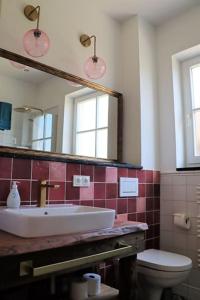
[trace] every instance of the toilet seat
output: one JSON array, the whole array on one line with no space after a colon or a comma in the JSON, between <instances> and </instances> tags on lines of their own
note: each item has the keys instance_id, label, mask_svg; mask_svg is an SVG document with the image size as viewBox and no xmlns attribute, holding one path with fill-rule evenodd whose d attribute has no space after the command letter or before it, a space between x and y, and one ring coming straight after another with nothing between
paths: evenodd
<instances>
[{"instance_id":1,"label":"toilet seat","mask_svg":"<svg viewBox=\"0 0 200 300\"><path fill-rule=\"evenodd\" d=\"M152 269L161 271L170 272L178 272L190 270L192 266L192 262L191 259L182 255L177 254L160 250L152 249L148 249L137 255L137 259L138 265Z\"/></svg>"}]
</instances>

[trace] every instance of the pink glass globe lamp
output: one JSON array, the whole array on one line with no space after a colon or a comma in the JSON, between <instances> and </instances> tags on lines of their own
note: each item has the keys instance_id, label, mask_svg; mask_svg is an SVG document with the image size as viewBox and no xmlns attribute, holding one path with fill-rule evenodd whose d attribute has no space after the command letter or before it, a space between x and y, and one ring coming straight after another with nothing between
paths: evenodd
<instances>
[{"instance_id":1,"label":"pink glass globe lamp","mask_svg":"<svg viewBox=\"0 0 200 300\"><path fill-rule=\"evenodd\" d=\"M86 61L84 65L84 71L88 78L96 80L102 78L104 75L106 71L106 64L104 60L96 55L96 36L94 36L94 35L90 37L87 35L82 35L80 38L80 40L81 44L85 47L87 47L91 45L91 39L94 38L94 54L93 56L88 58Z\"/></svg>"},{"instance_id":2,"label":"pink glass globe lamp","mask_svg":"<svg viewBox=\"0 0 200 300\"><path fill-rule=\"evenodd\" d=\"M88 58L85 63L84 68L85 73L88 77L88 78L96 80L97 79L99 79L103 77L106 71L106 65L103 59L99 57L94 56L89 58Z\"/></svg>"},{"instance_id":3,"label":"pink glass globe lamp","mask_svg":"<svg viewBox=\"0 0 200 300\"><path fill-rule=\"evenodd\" d=\"M26 32L24 36L23 41L24 48L27 54L33 57L38 58L36 57L41 57L47 54L48 51L50 46L50 41L48 35L43 31L39 29L40 13L40 5L35 8L31 6L26 6L24 12L25 14L28 19L34 21L32 20L37 20L37 25L36 29L32 29Z\"/></svg>"},{"instance_id":4,"label":"pink glass globe lamp","mask_svg":"<svg viewBox=\"0 0 200 300\"><path fill-rule=\"evenodd\" d=\"M48 53L50 43L49 39L46 33L40 30L34 29L32 29L25 33L23 41L24 47L25 50L27 54L33 57L41 57Z\"/></svg>"},{"instance_id":5,"label":"pink glass globe lamp","mask_svg":"<svg viewBox=\"0 0 200 300\"><path fill-rule=\"evenodd\" d=\"M14 67L19 70L23 70L26 69L26 66L20 63L10 60L10 64Z\"/></svg>"}]
</instances>

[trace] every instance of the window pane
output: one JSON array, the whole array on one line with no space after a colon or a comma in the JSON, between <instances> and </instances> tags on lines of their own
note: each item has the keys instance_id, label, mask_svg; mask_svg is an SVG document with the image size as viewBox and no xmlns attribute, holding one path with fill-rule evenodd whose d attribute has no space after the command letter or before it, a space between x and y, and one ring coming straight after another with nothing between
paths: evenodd
<instances>
[{"instance_id":1,"label":"window pane","mask_svg":"<svg viewBox=\"0 0 200 300\"><path fill-rule=\"evenodd\" d=\"M193 115L194 129L194 142L195 156L200 156L200 111L196 111L196 113L195 111Z\"/></svg>"},{"instance_id":2,"label":"window pane","mask_svg":"<svg viewBox=\"0 0 200 300\"><path fill-rule=\"evenodd\" d=\"M93 130L92 132L78 133L76 136L76 154L79 155L94 157L95 157L95 133Z\"/></svg>"},{"instance_id":3,"label":"window pane","mask_svg":"<svg viewBox=\"0 0 200 300\"><path fill-rule=\"evenodd\" d=\"M52 135L52 129L53 115L51 114L45 114L45 137L48 138L46 137L51 137Z\"/></svg>"},{"instance_id":4,"label":"window pane","mask_svg":"<svg viewBox=\"0 0 200 300\"><path fill-rule=\"evenodd\" d=\"M108 149L107 151L108 142L107 144L108 136L108 129L101 129L103 130L98 130L97 133L97 157L100 158L107 158L108 154L107 153Z\"/></svg>"},{"instance_id":5,"label":"window pane","mask_svg":"<svg viewBox=\"0 0 200 300\"><path fill-rule=\"evenodd\" d=\"M93 129L95 129L96 125L96 98L94 98L87 100L79 102L78 101L77 108L77 131L85 131Z\"/></svg>"},{"instance_id":6,"label":"window pane","mask_svg":"<svg viewBox=\"0 0 200 300\"><path fill-rule=\"evenodd\" d=\"M107 95L103 95L98 97L97 108L97 128L107 127L108 125L108 121L109 103L109 96Z\"/></svg>"},{"instance_id":7,"label":"window pane","mask_svg":"<svg viewBox=\"0 0 200 300\"><path fill-rule=\"evenodd\" d=\"M200 66L198 66L200 65L196 66L191 69L192 83L192 92L193 104L193 108L200 108Z\"/></svg>"},{"instance_id":8,"label":"window pane","mask_svg":"<svg viewBox=\"0 0 200 300\"><path fill-rule=\"evenodd\" d=\"M43 150L43 144L44 144L43 140L39 140L41 141L33 141L32 144L32 149L37 150Z\"/></svg>"},{"instance_id":9,"label":"window pane","mask_svg":"<svg viewBox=\"0 0 200 300\"><path fill-rule=\"evenodd\" d=\"M51 147L52 141L51 139L47 139L45 140L44 141L44 151L51 151Z\"/></svg>"},{"instance_id":10,"label":"window pane","mask_svg":"<svg viewBox=\"0 0 200 300\"><path fill-rule=\"evenodd\" d=\"M33 140L37 139L41 139L43 138L44 130L44 117L43 115L41 116L36 116L33 120Z\"/></svg>"}]
</instances>

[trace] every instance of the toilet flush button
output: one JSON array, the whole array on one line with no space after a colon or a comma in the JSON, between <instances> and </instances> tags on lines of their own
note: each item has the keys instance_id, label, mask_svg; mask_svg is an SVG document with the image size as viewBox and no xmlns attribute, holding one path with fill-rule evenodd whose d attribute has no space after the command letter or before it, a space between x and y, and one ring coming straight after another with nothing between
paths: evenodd
<instances>
[{"instance_id":1,"label":"toilet flush button","mask_svg":"<svg viewBox=\"0 0 200 300\"><path fill-rule=\"evenodd\" d=\"M138 178L134 178L122 177L120 179L120 197L127 197L134 196L138 196Z\"/></svg>"}]
</instances>

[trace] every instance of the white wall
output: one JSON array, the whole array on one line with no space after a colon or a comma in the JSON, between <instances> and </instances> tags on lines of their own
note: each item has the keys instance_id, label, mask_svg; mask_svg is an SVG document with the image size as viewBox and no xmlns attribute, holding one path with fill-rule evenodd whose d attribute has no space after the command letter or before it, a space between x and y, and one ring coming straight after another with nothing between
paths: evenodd
<instances>
[{"instance_id":1,"label":"white wall","mask_svg":"<svg viewBox=\"0 0 200 300\"><path fill-rule=\"evenodd\" d=\"M136 16L130 19L122 24L122 64L123 86L125 118L124 123L124 160L133 163L140 164L146 169L154 169L159 170L159 151L158 130L159 126L157 93L156 58L156 43L155 28L143 19Z\"/></svg>"},{"instance_id":2,"label":"white wall","mask_svg":"<svg viewBox=\"0 0 200 300\"><path fill-rule=\"evenodd\" d=\"M176 167L184 167L186 158L185 147L185 136L184 131L185 127L184 118L183 100L182 85L182 81L181 64L177 56L178 55L174 55L172 59L173 84L174 102L175 127L176 151Z\"/></svg>"},{"instance_id":3,"label":"white wall","mask_svg":"<svg viewBox=\"0 0 200 300\"><path fill-rule=\"evenodd\" d=\"M75 88L71 87L65 80L60 78L53 77L51 78L43 81L38 85L36 101L36 106L45 110L48 109L52 108L57 107L58 111L57 137L57 140L56 151L61 152L62 152L62 142L63 130L64 114L65 96L75 90Z\"/></svg>"},{"instance_id":4,"label":"white wall","mask_svg":"<svg viewBox=\"0 0 200 300\"><path fill-rule=\"evenodd\" d=\"M175 131L174 109L173 100L172 56L177 53L197 45L200 44L200 6L196 6L195 8L188 11L180 16L161 26L157 30L158 61L158 78L160 110L160 135L161 157L161 171L174 171L176 167L176 154Z\"/></svg>"},{"instance_id":5,"label":"white wall","mask_svg":"<svg viewBox=\"0 0 200 300\"><path fill-rule=\"evenodd\" d=\"M117 122L118 114L118 102L115 97L109 96L109 101L108 120L108 150L107 148L108 158L111 159L117 159L117 130L118 126Z\"/></svg>"},{"instance_id":6,"label":"white wall","mask_svg":"<svg viewBox=\"0 0 200 300\"><path fill-rule=\"evenodd\" d=\"M84 77L83 68L83 64L88 57L92 55L93 48L84 48L79 41L79 37L83 32L91 35L95 34L97 37L97 54L105 59L107 66L107 72L103 79L98 81L108 87L120 90L121 75L120 68L120 24L115 21L105 14L98 11L93 3L89 0L80 1L80 0L61 0L57 1L53 0L44 1L31 0L31 5L41 5L41 19L40 24L42 29L48 33L51 41L51 47L48 54L44 57L38 60L42 62L74 74ZM29 21L23 16L23 9L26 4L30 4L30 0L2 0L2 8L0 14L0 47L18 53L22 52L22 41L24 33L35 26L36 24Z\"/></svg>"},{"instance_id":7,"label":"white wall","mask_svg":"<svg viewBox=\"0 0 200 300\"><path fill-rule=\"evenodd\" d=\"M0 76L0 101L12 103L12 108L20 107L24 105L32 105L35 103L36 93L36 86L33 84L24 81L1 75ZM17 145L21 145L22 140L22 134L23 118L25 115L21 113L12 111L11 130L0 132L1 145L5 142L6 146L10 143L16 142ZM13 141L13 137L18 139L14 140Z\"/></svg>"},{"instance_id":8,"label":"white wall","mask_svg":"<svg viewBox=\"0 0 200 300\"><path fill-rule=\"evenodd\" d=\"M124 122L123 139L123 143L124 161L133 163L137 164L141 164L141 138L140 115L140 89L139 48L139 29L138 18L137 16L130 19L122 24L122 35L121 39L122 49L122 78L124 101Z\"/></svg>"},{"instance_id":9,"label":"white wall","mask_svg":"<svg viewBox=\"0 0 200 300\"><path fill-rule=\"evenodd\" d=\"M156 40L155 27L154 27L143 19L141 17L139 20L139 51L140 73L140 94L141 116L141 160L142 164L145 169L154 169L159 170L160 159L159 158L159 115L158 117L159 109L159 105L157 95L157 76L156 69L157 71L156 56L157 52L156 45Z\"/></svg>"}]
</instances>

